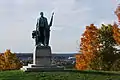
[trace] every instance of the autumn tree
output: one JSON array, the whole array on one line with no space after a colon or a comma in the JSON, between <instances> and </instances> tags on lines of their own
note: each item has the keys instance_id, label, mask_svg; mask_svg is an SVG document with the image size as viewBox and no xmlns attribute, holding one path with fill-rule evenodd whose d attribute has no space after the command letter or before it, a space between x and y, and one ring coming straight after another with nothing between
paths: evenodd
<instances>
[{"instance_id":1,"label":"autumn tree","mask_svg":"<svg viewBox=\"0 0 120 80\"><path fill-rule=\"evenodd\" d=\"M91 66L89 66L93 58L94 57L95 57L94 53L96 53L99 49L98 33L98 30L96 26L94 26L94 24L89 25L91 26L86 26L86 29L82 36L81 40L80 49L80 54L77 54L76 57L76 68L79 70L83 70L91 68L89 67Z\"/></svg>"},{"instance_id":2,"label":"autumn tree","mask_svg":"<svg viewBox=\"0 0 120 80\"><path fill-rule=\"evenodd\" d=\"M120 70L120 63L119 65L120 57L120 48L119 50L120 44L120 28L118 26L119 24L120 26L120 4L119 4L115 12L116 15L118 19L118 25L115 23L113 24L115 25L106 25L102 24L102 26L98 29L92 24L89 26L87 26L85 31L83 35L82 35L80 47L80 53L82 54L77 54L76 57L76 68L80 70L90 69L99 70Z\"/></svg>"},{"instance_id":3,"label":"autumn tree","mask_svg":"<svg viewBox=\"0 0 120 80\"><path fill-rule=\"evenodd\" d=\"M116 9L115 12L116 15L118 19L118 23L120 24L120 4L119 4Z\"/></svg>"},{"instance_id":4,"label":"autumn tree","mask_svg":"<svg viewBox=\"0 0 120 80\"><path fill-rule=\"evenodd\" d=\"M120 45L120 28L118 26L120 25L120 8L120 4L119 4L116 9L115 12L116 15L118 19L118 22L119 24L115 23L117 22L114 22L113 27L113 36L117 44Z\"/></svg>"},{"instance_id":5,"label":"autumn tree","mask_svg":"<svg viewBox=\"0 0 120 80\"><path fill-rule=\"evenodd\" d=\"M10 50L6 50L6 52L5 53L0 55L0 70L7 70L20 69L22 67L22 63L20 61L17 57L16 54L11 53L11 51Z\"/></svg>"},{"instance_id":6,"label":"autumn tree","mask_svg":"<svg viewBox=\"0 0 120 80\"><path fill-rule=\"evenodd\" d=\"M98 57L102 58L99 60L102 62L101 67L102 70L110 70L114 62L115 60L116 62L116 54L115 56L116 52L117 49L115 48L116 42L113 37L113 29L112 25L106 25L102 24L102 26L99 30L99 37L100 45L102 46L99 51L100 56Z\"/></svg>"},{"instance_id":7,"label":"autumn tree","mask_svg":"<svg viewBox=\"0 0 120 80\"><path fill-rule=\"evenodd\" d=\"M80 47L80 53L82 54L77 54L76 57L76 68L80 70L92 69L93 70L111 70L115 69L116 66L120 66L118 64L118 62L120 58L120 52L116 47L120 42L119 43L120 38L119 35L120 37L119 33L120 35L119 28L117 26L113 25L114 26L110 25L106 25L102 24L102 26L98 29L92 24L89 26L87 26L85 31L83 35L82 35Z\"/></svg>"},{"instance_id":8,"label":"autumn tree","mask_svg":"<svg viewBox=\"0 0 120 80\"><path fill-rule=\"evenodd\" d=\"M118 66L117 62L118 64L118 59L120 59L120 51L118 51L118 49L116 47L117 43L120 43L115 41L118 40L115 38L120 38L112 35L115 35L116 32L113 32L117 30L116 29L114 26L110 25L106 25L102 24L102 27L99 28L99 35L98 39L99 43L99 51L98 49L97 53L94 53L95 57L93 57L91 62L90 64L90 68L96 70L113 70L114 67L114 70L117 64ZM96 48L95 46L94 48Z\"/></svg>"},{"instance_id":9,"label":"autumn tree","mask_svg":"<svg viewBox=\"0 0 120 80\"><path fill-rule=\"evenodd\" d=\"M114 23L113 28L113 36L118 46L119 44L120 46L120 29L116 23Z\"/></svg>"},{"instance_id":10,"label":"autumn tree","mask_svg":"<svg viewBox=\"0 0 120 80\"><path fill-rule=\"evenodd\" d=\"M95 57L98 57L95 59L96 58L92 59L95 61L92 61L92 65L93 64L97 61L97 63L101 64L100 65L96 65L98 66L103 70L120 70L119 66L120 66L119 62L120 60L120 50L118 48L120 45L120 28L118 28L118 26L119 25L120 25L120 5L119 4L115 12L115 13L118 19L118 23L119 23L118 25L115 23L113 24L115 25L106 25L102 24L102 26L99 30L99 39L101 47L98 53L100 55ZM91 67L95 66L93 67L97 67L94 65Z\"/></svg>"}]
</instances>

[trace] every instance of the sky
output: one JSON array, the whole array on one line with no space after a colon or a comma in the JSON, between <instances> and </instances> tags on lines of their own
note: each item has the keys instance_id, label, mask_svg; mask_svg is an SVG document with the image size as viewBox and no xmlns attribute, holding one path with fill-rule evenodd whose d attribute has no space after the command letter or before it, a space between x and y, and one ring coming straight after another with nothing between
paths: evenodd
<instances>
[{"instance_id":1,"label":"sky","mask_svg":"<svg viewBox=\"0 0 120 80\"><path fill-rule=\"evenodd\" d=\"M108 24L112 24L117 18L114 12L118 3L120 2L119 0L0 0L0 46L0 52L3 52L7 49L11 49L12 52L22 53L23 52L32 52L34 51L35 43L34 39L32 39L32 32L35 28L36 22L40 12L43 11L45 16L48 20L49 23L50 21L50 20L52 12L55 12L53 23L53 26L51 27L50 40L50 45L52 49L52 52L78 52L79 50L80 38L85 29L86 26L91 24L92 23L93 23L98 26L102 23Z\"/></svg>"}]
</instances>

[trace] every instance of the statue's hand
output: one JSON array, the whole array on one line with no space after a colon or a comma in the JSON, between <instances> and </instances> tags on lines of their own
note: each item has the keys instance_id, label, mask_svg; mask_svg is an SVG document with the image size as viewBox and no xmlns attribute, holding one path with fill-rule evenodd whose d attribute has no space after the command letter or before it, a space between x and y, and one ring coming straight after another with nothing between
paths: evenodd
<instances>
[{"instance_id":1,"label":"statue's hand","mask_svg":"<svg viewBox=\"0 0 120 80\"><path fill-rule=\"evenodd\" d=\"M53 17L54 13L54 11L52 14Z\"/></svg>"}]
</instances>

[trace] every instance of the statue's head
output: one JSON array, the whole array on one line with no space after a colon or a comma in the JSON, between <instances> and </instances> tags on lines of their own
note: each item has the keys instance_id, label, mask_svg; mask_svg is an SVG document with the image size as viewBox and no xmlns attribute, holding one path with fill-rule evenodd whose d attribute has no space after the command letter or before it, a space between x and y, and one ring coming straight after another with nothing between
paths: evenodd
<instances>
[{"instance_id":1,"label":"statue's head","mask_svg":"<svg viewBox=\"0 0 120 80\"><path fill-rule=\"evenodd\" d=\"M43 12L40 12L41 17L43 17L44 13L43 15Z\"/></svg>"}]
</instances>

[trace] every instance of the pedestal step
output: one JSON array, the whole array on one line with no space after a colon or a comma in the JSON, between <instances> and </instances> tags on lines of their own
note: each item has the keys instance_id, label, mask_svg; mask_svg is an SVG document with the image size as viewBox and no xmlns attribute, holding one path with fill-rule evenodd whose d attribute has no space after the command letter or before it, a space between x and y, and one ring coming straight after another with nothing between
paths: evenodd
<instances>
[{"instance_id":1,"label":"pedestal step","mask_svg":"<svg viewBox=\"0 0 120 80\"><path fill-rule=\"evenodd\" d=\"M54 70L55 71L60 70L64 70L64 67L62 66L43 66L35 65L31 65L31 67L29 66L22 66L24 67L20 69L26 72L34 72L47 71L53 71Z\"/></svg>"},{"instance_id":2,"label":"pedestal step","mask_svg":"<svg viewBox=\"0 0 120 80\"><path fill-rule=\"evenodd\" d=\"M47 71L56 70L54 71L59 70L64 70L64 68L60 68L56 67L57 68L53 67L55 68L51 67L53 68L47 67L36 67L32 68L27 68L26 72L27 71L28 72L33 71L31 72L36 71Z\"/></svg>"},{"instance_id":3,"label":"pedestal step","mask_svg":"<svg viewBox=\"0 0 120 80\"><path fill-rule=\"evenodd\" d=\"M39 65L31 65L31 67L56 67L56 65L51 65L47 66ZM58 65L58 67L59 67L59 66Z\"/></svg>"}]
</instances>

